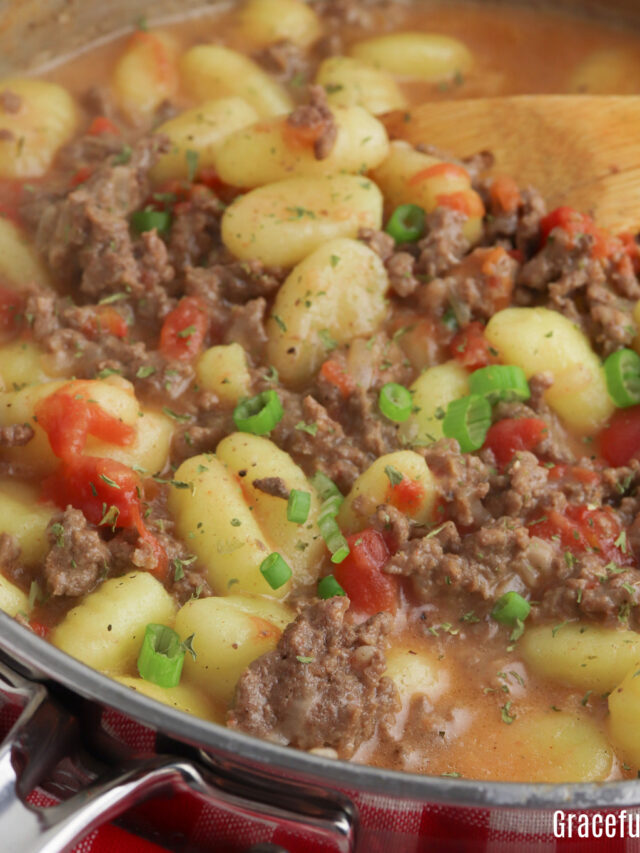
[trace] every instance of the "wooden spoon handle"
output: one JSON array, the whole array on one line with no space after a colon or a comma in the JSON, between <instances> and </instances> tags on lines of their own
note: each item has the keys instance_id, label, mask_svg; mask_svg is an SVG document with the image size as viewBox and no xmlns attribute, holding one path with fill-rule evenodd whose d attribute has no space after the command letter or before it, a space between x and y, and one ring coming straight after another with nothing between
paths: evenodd
<instances>
[{"instance_id":1,"label":"wooden spoon handle","mask_svg":"<svg viewBox=\"0 0 640 853\"><path fill-rule=\"evenodd\" d=\"M600 225L615 232L640 229L640 96L541 95L425 103L408 112L399 111L386 115L385 122L391 137L432 144L461 158L485 149L491 150L495 157L494 173L510 174L522 186L530 184L536 186L547 199L549 209L564 204L592 214Z\"/></svg>"}]
</instances>

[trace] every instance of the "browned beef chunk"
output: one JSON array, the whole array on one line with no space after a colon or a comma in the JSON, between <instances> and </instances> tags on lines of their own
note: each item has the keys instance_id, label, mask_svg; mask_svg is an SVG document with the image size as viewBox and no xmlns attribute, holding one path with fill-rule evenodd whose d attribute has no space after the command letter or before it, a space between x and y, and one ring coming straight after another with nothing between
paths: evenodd
<instances>
[{"instance_id":1,"label":"browned beef chunk","mask_svg":"<svg viewBox=\"0 0 640 853\"><path fill-rule=\"evenodd\" d=\"M47 528L47 535L51 546L44 563L44 574L48 592L54 596L82 596L90 592L96 585L100 577L106 575L110 555L108 547L102 540L96 530L90 526L80 510L68 506L65 511L53 517Z\"/></svg>"},{"instance_id":2,"label":"browned beef chunk","mask_svg":"<svg viewBox=\"0 0 640 853\"><path fill-rule=\"evenodd\" d=\"M391 616L379 613L357 628L346 619L348 600L337 597L307 606L293 623L286 628L276 649L253 662L238 682L234 706L228 717L229 725L256 736L303 749L334 747L342 757L349 757L361 743L373 735L378 723L392 718L398 707L397 691L392 682L383 676L386 666L383 650L385 636L391 628Z\"/></svg>"},{"instance_id":3,"label":"browned beef chunk","mask_svg":"<svg viewBox=\"0 0 640 853\"><path fill-rule=\"evenodd\" d=\"M129 218L146 200L150 191L148 172L160 154L168 150L169 142L161 136L144 137L133 149L124 148L120 156L106 159L86 182L71 191L64 197L46 207L38 224L36 244L52 272L68 284L79 283L80 291L95 300L113 292L125 292L142 299L147 288L131 234Z\"/></svg>"},{"instance_id":4,"label":"browned beef chunk","mask_svg":"<svg viewBox=\"0 0 640 853\"><path fill-rule=\"evenodd\" d=\"M34 437L34 431L30 424L18 424L8 425L0 427L0 447L17 447L26 445Z\"/></svg>"},{"instance_id":5,"label":"browned beef chunk","mask_svg":"<svg viewBox=\"0 0 640 853\"><path fill-rule=\"evenodd\" d=\"M255 55L255 59L271 74L281 82L288 83L292 82L296 85L301 85L309 75L309 63L305 54L299 46L287 40L281 40L264 48Z\"/></svg>"},{"instance_id":6,"label":"browned beef chunk","mask_svg":"<svg viewBox=\"0 0 640 853\"><path fill-rule=\"evenodd\" d=\"M308 131L313 140L314 155L317 160L324 160L331 154L337 138L337 128L333 115L328 106L325 89L321 86L315 85L309 87L310 103L296 108L287 119L288 125L293 128Z\"/></svg>"}]
</instances>

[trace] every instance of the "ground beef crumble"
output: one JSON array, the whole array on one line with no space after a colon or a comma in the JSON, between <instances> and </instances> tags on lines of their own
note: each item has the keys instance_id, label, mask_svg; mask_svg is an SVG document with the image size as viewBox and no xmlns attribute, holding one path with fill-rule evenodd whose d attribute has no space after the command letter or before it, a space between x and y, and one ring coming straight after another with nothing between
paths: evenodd
<instances>
[{"instance_id":1,"label":"ground beef crumble","mask_svg":"<svg viewBox=\"0 0 640 853\"><path fill-rule=\"evenodd\" d=\"M357 627L350 623L347 613L348 600L335 598L307 606L294 622L286 628L276 649L251 664L238 683L233 711L229 713L228 724L245 732L283 744L288 744L304 749L327 747L335 748L341 757L349 757L361 742L372 736L378 723L392 718L399 706L395 684L385 677L384 639L390 628L391 619L388 614L378 614Z\"/></svg>"}]
</instances>

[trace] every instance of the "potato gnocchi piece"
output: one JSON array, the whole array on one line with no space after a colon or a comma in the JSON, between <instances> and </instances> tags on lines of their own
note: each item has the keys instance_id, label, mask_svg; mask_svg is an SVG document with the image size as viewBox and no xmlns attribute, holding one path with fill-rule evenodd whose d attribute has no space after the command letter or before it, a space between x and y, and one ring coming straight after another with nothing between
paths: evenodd
<instances>
[{"instance_id":1,"label":"potato gnocchi piece","mask_svg":"<svg viewBox=\"0 0 640 853\"><path fill-rule=\"evenodd\" d=\"M235 406L240 398L250 396L251 386L251 378L248 367L246 354L243 347L238 342L227 345L219 345L209 348L200 356L196 364L196 371L198 382L201 388L215 393L222 405L228 407Z\"/></svg>"},{"instance_id":2,"label":"potato gnocchi piece","mask_svg":"<svg viewBox=\"0 0 640 853\"><path fill-rule=\"evenodd\" d=\"M315 156L312 142L300 140L300 136L284 117L262 121L231 134L222 145L217 157L217 171L222 180L230 185L252 188L294 177L318 177L334 173L363 173L378 166L388 154L389 144L386 130L382 124L360 106L332 108L337 131L335 143L328 157L318 160Z\"/></svg>"},{"instance_id":3,"label":"potato gnocchi piece","mask_svg":"<svg viewBox=\"0 0 640 853\"><path fill-rule=\"evenodd\" d=\"M431 654L422 649L418 649L399 646L393 646L386 654L387 667L384 675L393 680L397 687L403 702L408 702L416 695L422 695L433 701L443 694L449 685L449 678L445 667Z\"/></svg>"},{"instance_id":4,"label":"potato gnocchi piece","mask_svg":"<svg viewBox=\"0 0 640 853\"><path fill-rule=\"evenodd\" d=\"M196 152L198 156L198 169L216 166L218 153L229 135L238 130L256 121L258 117L255 109L239 97L230 97L207 101L194 108L185 111L161 125L156 132L167 136L172 144L172 149L161 157L150 173L153 181L159 184L171 179L186 180L191 172L187 152Z\"/></svg>"},{"instance_id":5,"label":"potato gnocchi piece","mask_svg":"<svg viewBox=\"0 0 640 853\"><path fill-rule=\"evenodd\" d=\"M264 47L285 40L305 49L318 39L322 33L322 26L317 14L309 5L301 0L246 0L237 14L237 30L240 37L256 47Z\"/></svg>"},{"instance_id":6,"label":"potato gnocchi piece","mask_svg":"<svg viewBox=\"0 0 640 853\"><path fill-rule=\"evenodd\" d=\"M414 411L406 422L401 424L399 434L402 441L409 445L435 442L443 437L442 424L442 415L451 401L469 394L468 373L457 361L451 361L428 369L409 387L412 394Z\"/></svg>"},{"instance_id":7,"label":"potato gnocchi piece","mask_svg":"<svg viewBox=\"0 0 640 853\"><path fill-rule=\"evenodd\" d=\"M279 290L267 326L269 338L267 349L269 361L274 365L285 382L298 386L304 383L318 370L331 348L360 336L372 334L384 319L387 311L385 297L388 286L386 270L378 255L362 243L351 239L337 239L328 242L318 248L295 267Z\"/></svg>"},{"instance_id":8,"label":"potato gnocchi piece","mask_svg":"<svg viewBox=\"0 0 640 853\"><path fill-rule=\"evenodd\" d=\"M15 617L19 613L28 613L29 607L28 597L22 590L2 575L0 573L0 609L11 617Z\"/></svg>"},{"instance_id":9,"label":"potato gnocchi piece","mask_svg":"<svg viewBox=\"0 0 640 853\"><path fill-rule=\"evenodd\" d=\"M526 767L526 777L515 781L558 783L603 781L610 775L613 762L613 752L604 735L593 722L580 716L563 712L543 711L527 713L516 717L511 725L504 726L500 733L500 754L506 756L513 756L515 766Z\"/></svg>"},{"instance_id":10,"label":"potato gnocchi piece","mask_svg":"<svg viewBox=\"0 0 640 853\"><path fill-rule=\"evenodd\" d=\"M183 678L196 685L211 697L229 703L232 698L236 683L244 670L252 661L275 647L281 634L280 628L273 622L265 618L259 604L249 597L234 596L227 598L214 597L187 602L179 611L175 626L180 636L195 634L193 646L197 656L194 661L189 654L185 657ZM280 617L281 622L289 618L288 608L283 605L279 605L283 612Z\"/></svg>"},{"instance_id":11,"label":"potato gnocchi piece","mask_svg":"<svg viewBox=\"0 0 640 853\"><path fill-rule=\"evenodd\" d=\"M215 456L241 481L242 490L252 509L252 514L262 530L271 550L281 553L293 571L293 586L297 587L314 582L317 578L319 564L326 549L316 524L320 506L320 500L301 469L294 463L289 455L268 439L236 431L218 443ZM270 494L261 487L258 481L269 479L279 478L287 491L294 489L308 492L312 497L307 521L300 526L287 520L287 499ZM247 471L246 477L241 476L241 471Z\"/></svg>"},{"instance_id":12,"label":"potato gnocchi piece","mask_svg":"<svg viewBox=\"0 0 640 853\"><path fill-rule=\"evenodd\" d=\"M138 31L131 36L123 53L115 65L111 80L112 88L121 109L132 121L137 122L150 119L161 104L175 95L178 89L179 79L177 64L178 60L178 47L174 38L166 32L156 31L150 32Z\"/></svg>"},{"instance_id":13,"label":"potato gnocchi piece","mask_svg":"<svg viewBox=\"0 0 640 853\"><path fill-rule=\"evenodd\" d=\"M328 241L341 237L355 238L361 228L380 228L382 221L382 196L375 183L363 177L348 175L334 175L321 178L291 178L253 190L236 200L226 211L222 220L222 240L230 252L242 260L256 259L268 266L294 266Z\"/></svg>"},{"instance_id":14,"label":"potato gnocchi piece","mask_svg":"<svg viewBox=\"0 0 640 853\"><path fill-rule=\"evenodd\" d=\"M602 693L610 690L623 679L626 673L636 660L640 660L640 634L626 630L617 630L579 622L571 622L558 629L551 626L538 626L527 629L519 644L520 651L527 665L539 676L563 682L584 690L592 690Z\"/></svg>"},{"instance_id":15,"label":"potato gnocchi piece","mask_svg":"<svg viewBox=\"0 0 640 853\"><path fill-rule=\"evenodd\" d=\"M39 502L40 494L36 487L13 480L1 480L0 485L0 531L14 537L21 549L20 563L28 568L39 566L49 549L49 545L46 530L51 517L59 510L51 504Z\"/></svg>"},{"instance_id":16,"label":"potato gnocchi piece","mask_svg":"<svg viewBox=\"0 0 640 853\"><path fill-rule=\"evenodd\" d=\"M439 206L449 207L467 215L467 220L463 227L463 233L473 244L481 237L484 206L480 196L472 189L470 176L464 168L418 151L404 141L396 140L391 143L389 156L371 175L382 191L390 212L397 206L410 203L415 204L430 212Z\"/></svg>"},{"instance_id":17,"label":"potato gnocchi piece","mask_svg":"<svg viewBox=\"0 0 640 853\"><path fill-rule=\"evenodd\" d=\"M355 58L392 73L431 82L450 80L459 75L468 72L473 67L473 56L464 43L457 39L446 35L416 32L401 32L376 37L358 42L351 46L350 53Z\"/></svg>"},{"instance_id":18,"label":"potato gnocchi piece","mask_svg":"<svg viewBox=\"0 0 640 853\"><path fill-rule=\"evenodd\" d=\"M28 284L36 283L42 286L49 287L51 283L48 273L40 261L35 250L28 241L21 229L7 218L0 218L0 280L9 283L14 290L23 291ZM0 140L0 165L2 156L2 147L5 143Z\"/></svg>"},{"instance_id":19,"label":"potato gnocchi piece","mask_svg":"<svg viewBox=\"0 0 640 853\"><path fill-rule=\"evenodd\" d=\"M381 456L366 469L356 480L341 507L338 517L338 522L343 532L352 533L367 527L367 520L375 511L377 506L384 503L396 506L420 524L431 522L436 496L436 483L424 459L412 450L403 450ZM403 480L396 484L394 478L403 474Z\"/></svg>"},{"instance_id":20,"label":"potato gnocchi piece","mask_svg":"<svg viewBox=\"0 0 640 853\"><path fill-rule=\"evenodd\" d=\"M52 379L52 375L47 369L47 359L42 349L32 341L26 340L17 340L0 347L0 382L1 390L6 391L17 390L26 386L46 382Z\"/></svg>"},{"instance_id":21,"label":"potato gnocchi piece","mask_svg":"<svg viewBox=\"0 0 640 853\"><path fill-rule=\"evenodd\" d=\"M174 426L173 422L164 414L142 408L136 400L132 384L120 377L112 376L105 380L88 380L84 383L93 399L109 413L126 423L136 427L136 439L132 445L120 446L100 441L89 435L85 452L89 455L111 458L129 466L138 465L153 474L164 467ZM34 419L34 411L39 402L68 383L62 381L53 381L26 387L18 391L0 393L0 426L26 422L34 428L35 436L25 447L3 448L0 452L2 458L29 466L40 475L50 473L58 466L58 461L51 450L46 434Z\"/></svg>"},{"instance_id":22,"label":"potato gnocchi piece","mask_svg":"<svg viewBox=\"0 0 640 853\"><path fill-rule=\"evenodd\" d=\"M640 730L638 726L638 721L640 713L640 656L638 656L621 681L612 691L608 698L609 716L608 727L611 739L615 747L620 750L625 758L636 766L640 766Z\"/></svg>"},{"instance_id":23,"label":"potato gnocchi piece","mask_svg":"<svg viewBox=\"0 0 640 853\"><path fill-rule=\"evenodd\" d=\"M21 103L15 112L0 108L0 129L4 132L0 144L0 178L22 180L42 177L51 166L58 150L73 136L78 124L78 113L72 96L61 86L46 81L27 78L5 78L0 81L0 91L9 91L18 97ZM3 242L0 230L0 249ZM0 271L4 262L0 260Z\"/></svg>"},{"instance_id":24,"label":"potato gnocchi piece","mask_svg":"<svg viewBox=\"0 0 640 853\"><path fill-rule=\"evenodd\" d=\"M214 702L201 691L190 685L181 684L172 688L164 688L138 677L118 676L115 680L127 687L153 699L176 709L200 718L221 724L225 722L225 711L220 705Z\"/></svg>"},{"instance_id":25,"label":"potato gnocchi piece","mask_svg":"<svg viewBox=\"0 0 640 853\"><path fill-rule=\"evenodd\" d=\"M567 88L569 92L611 95L635 94L640 92L640 60L635 51L628 51L618 48L603 48L594 51L579 63L570 76Z\"/></svg>"},{"instance_id":26,"label":"potato gnocchi piece","mask_svg":"<svg viewBox=\"0 0 640 853\"><path fill-rule=\"evenodd\" d=\"M175 519L178 533L190 546L207 568L209 581L217 595L228 595L239 591L269 595L280 599L290 590L291 582L273 591L259 571L260 564L272 551L278 551L292 568L294 586L309 583L315 579L324 544L314 523L319 509L319 500L304 475L287 454L267 439L244 433L232 433L219 444L215 456L206 454L189 459L181 465L175 475L176 480L194 485L189 489L172 488L169 498L169 507ZM286 489L296 488L310 492L312 499L309 517L305 525L296 525L286 520L286 499L265 493L254 481L279 477Z\"/></svg>"},{"instance_id":27,"label":"potato gnocchi piece","mask_svg":"<svg viewBox=\"0 0 640 853\"><path fill-rule=\"evenodd\" d=\"M316 83L325 87L329 104L336 107L361 106L375 116L393 110L406 108L408 102L395 80L390 74L355 58L335 55L324 60L319 67L316 77Z\"/></svg>"},{"instance_id":28,"label":"potato gnocchi piece","mask_svg":"<svg viewBox=\"0 0 640 853\"><path fill-rule=\"evenodd\" d=\"M86 664L105 673L128 674L136 671L136 664L147 624L154 623L172 626L175 618L176 608L172 598L159 581L146 572L135 572L108 580L67 613L63 620L51 633L51 643Z\"/></svg>"},{"instance_id":29,"label":"potato gnocchi piece","mask_svg":"<svg viewBox=\"0 0 640 853\"><path fill-rule=\"evenodd\" d=\"M240 97L253 107L260 117L267 117L290 112L293 108L293 103L285 89L274 80L255 63L247 57L233 50L217 45L199 45L188 50L181 59L180 66L183 84L189 96L199 103L213 98Z\"/></svg>"},{"instance_id":30,"label":"potato gnocchi piece","mask_svg":"<svg viewBox=\"0 0 640 853\"><path fill-rule=\"evenodd\" d=\"M594 432L604 425L615 409L608 394L602 365L586 337L573 322L558 312L544 308L515 308L504 309L493 316L486 327L485 334L490 344L498 350L503 363L517 365L525 371L527 378L538 372L547 371L553 375L554 384L545 394L546 403L576 432L583 435Z\"/></svg>"}]
</instances>

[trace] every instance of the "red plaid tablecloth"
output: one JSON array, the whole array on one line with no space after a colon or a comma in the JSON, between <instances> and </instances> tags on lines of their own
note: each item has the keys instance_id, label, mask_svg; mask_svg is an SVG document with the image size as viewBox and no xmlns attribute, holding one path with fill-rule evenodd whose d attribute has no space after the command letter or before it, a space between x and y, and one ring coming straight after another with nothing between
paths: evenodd
<instances>
[{"instance_id":1,"label":"red plaid tablecloth","mask_svg":"<svg viewBox=\"0 0 640 853\"><path fill-rule=\"evenodd\" d=\"M552 813L539 811L464 809L405 801L381 795L345 791L357 809L359 818L358 853L447 853L556 853L610 853L640 853L640 839L553 839ZM335 853L337 846L319 841L316 835L265 818L243 819L194 794L182 793L153 799L124 816L123 823L143 834L134 834L114 824L107 824L90 833L74 848L73 853L159 853L166 850L182 853L243 853L253 844L268 841L282 846L291 853ZM143 754L155 751L156 732L114 711L103 713L102 726L110 736ZM6 734L17 715L16 708L5 705L0 710L0 736ZM51 806L55 801L38 790L28 797L32 805Z\"/></svg>"}]
</instances>

